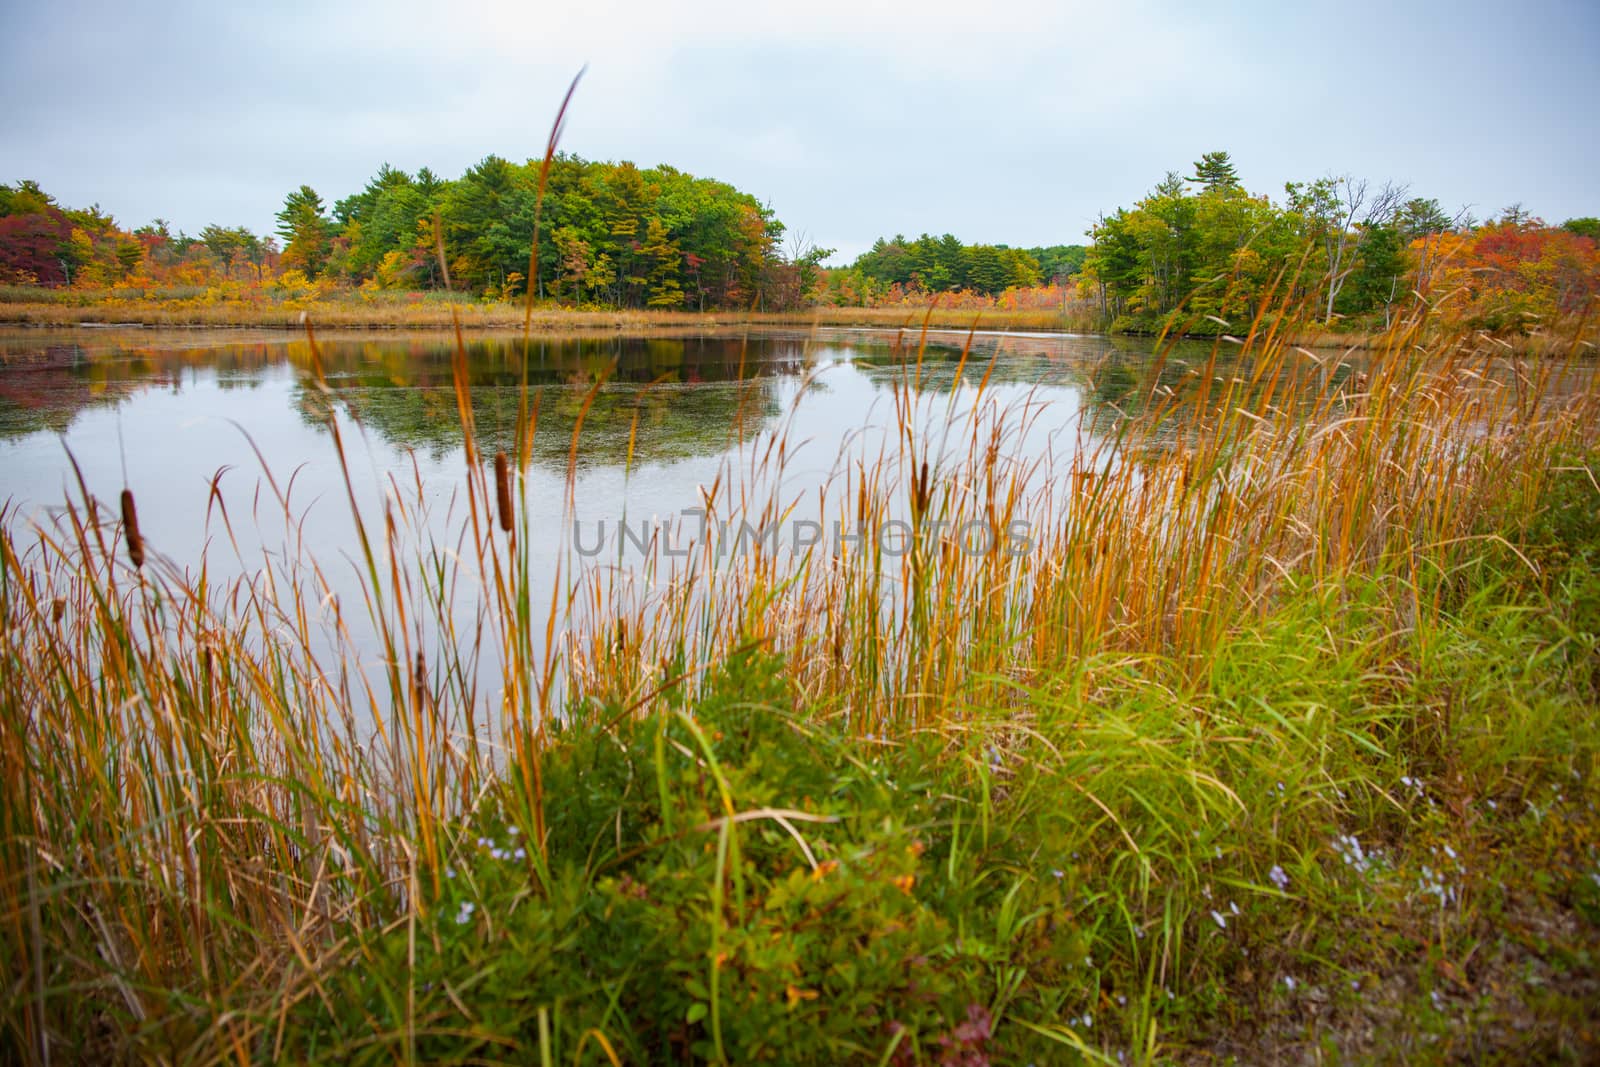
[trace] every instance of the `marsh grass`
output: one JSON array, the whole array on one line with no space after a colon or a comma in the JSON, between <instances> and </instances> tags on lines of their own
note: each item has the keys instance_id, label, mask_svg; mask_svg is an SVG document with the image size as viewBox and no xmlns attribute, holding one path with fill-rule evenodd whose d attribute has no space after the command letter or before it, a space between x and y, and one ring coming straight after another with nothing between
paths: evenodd
<instances>
[{"instance_id":1,"label":"marsh grass","mask_svg":"<svg viewBox=\"0 0 1600 1067\"><path fill-rule=\"evenodd\" d=\"M249 328L300 331L307 316L325 329L394 330L462 327L471 331L532 329L542 332L604 328L633 330L741 326L862 326L917 331L926 317L921 309L820 307L790 312L732 311L700 312L651 309L575 309L540 304L530 310L524 301L477 299L447 292L331 295L316 299L212 300L205 291L174 290L166 298L74 291L12 289L0 292L0 324L35 327L107 326ZM1065 316L1055 311L990 309L934 309L932 327L965 331L970 328L1087 332L1097 325L1084 316Z\"/></svg>"},{"instance_id":2,"label":"marsh grass","mask_svg":"<svg viewBox=\"0 0 1600 1067\"><path fill-rule=\"evenodd\" d=\"M0 1042L15 1059L715 1061L1008 1062L1163 1058L1208 1048L1363 1051L1340 1021L1390 1009L1381 1055L1515 1049L1581 1057L1596 1039L1577 1025L1595 939L1595 785L1594 487L1600 388L1575 351L1530 362L1418 312L1382 336L1360 374L1291 343L1293 320L1265 305L1257 320L1165 386L1154 376L1117 411L1059 430L1060 447L1025 453L1016 443L1051 410L996 400L983 361L962 354L955 393L924 390L925 349L913 333L900 353L886 434L856 440L818 481L788 477L804 442L731 426L732 460L703 494L708 522L906 523L913 550L893 555L863 544L719 555L707 538L681 558L656 548L634 569L584 566L571 550L549 583L530 572L533 538L568 537L585 416L604 381L580 392L563 501L525 492L542 394L525 390L510 448L481 455L461 343L456 378L464 463L458 524L442 535L420 520L421 486L389 485L381 515L360 509L339 419L327 421L349 493L363 603L332 602L326 565L301 547L228 581L139 539L81 485L53 524L0 515L0 773ZM1484 998L1529 959L1546 968L1549 997ZM1503 935L1559 915L1561 958ZM356 630L376 634L384 666L371 677L356 668ZM236 518L213 485L212 520L230 541ZM1002 551L1014 522L1027 528L1031 552ZM264 464L265 482L294 525L287 490Z\"/></svg>"}]
</instances>

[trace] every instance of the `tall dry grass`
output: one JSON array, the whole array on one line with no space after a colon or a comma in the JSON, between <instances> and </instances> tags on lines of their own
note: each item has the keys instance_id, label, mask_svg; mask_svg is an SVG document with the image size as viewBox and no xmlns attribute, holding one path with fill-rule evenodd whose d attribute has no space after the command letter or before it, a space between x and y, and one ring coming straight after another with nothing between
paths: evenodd
<instances>
[{"instance_id":1,"label":"tall dry grass","mask_svg":"<svg viewBox=\"0 0 1600 1067\"><path fill-rule=\"evenodd\" d=\"M709 523L764 528L803 518L871 531L903 521L912 550L894 555L857 542L800 549L762 542L730 555L705 538L683 559L655 549L632 570L586 566L570 551L544 602L529 563L533 538L569 535L583 414L571 436L563 517L521 490L539 428L537 394L525 394L513 448L503 457L478 452L464 362L458 368L459 417L465 432L462 523L445 538L427 534L399 491L381 516L362 512L349 494L365 598L353 619L328 601L327 562L306 551L230 582L214 582L206 559L170 560L81 484L57 522L37 527L0 514L0 775L0 1039L10 1057L47 1061L64 1048L209 1060L281 1057L288 1017L319 997L349 945L377 932L415 930L485 790L504 787L529 835L529 892L550 879L545 831L541 752L557 743L551 728L680 707L710 668L752 645L777 652L809 707L864 739L963 732L972 707L999 709L985 728L1027 731L1031 693L1072 664L1158 653L1203 680L1230 634L1307 585L1330 591L1356 575L1382 589L1397 633L1439 614L1488 511L1540 481L1557 450L1596 444L1600 397L1591 368L1571 359L1519 362L1472 335L1448 336L1421 310L1385 333L1360 376L1286 342L1287 325L1265 312L1241 339L1218 341L1210 362L1150 380L1117 415L1068 427L1069 449L1023 451L1018 440L1051 410L999 403L982 361L963 357L954 395L923 389L923 348L904 348L887 434L842 454L827 477L796 489L789 475L802 446L786 429L745 439L703 501ZM385 665L374 677L353 667L357 629L377 634ZM225 532L238 521L216 491L207 505ZM339 423L329 417L333 447L353 486ZM1025 530L1030 551L1008 553L1012 530ZM71 1033L90 1019L104 1032Z\"/></svg>"}]
</instances>

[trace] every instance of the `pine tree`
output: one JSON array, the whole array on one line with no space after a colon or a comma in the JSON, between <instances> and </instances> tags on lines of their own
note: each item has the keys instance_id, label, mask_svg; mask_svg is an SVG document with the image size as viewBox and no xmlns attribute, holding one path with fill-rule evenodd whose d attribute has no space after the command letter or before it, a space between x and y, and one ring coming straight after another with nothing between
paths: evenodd
<instances>
[{"instance_id":1,"label":"pine tree","mask_svg":"<svg viewBox=\"0 0 1600 1067\"><path fill-rule=\"evenodd\" d=\"M1187 180L1202 185L1205 191L1224 190L1238 188L1240 184L1237 174L1226 151L1206 152L1195 165L1195 176Z\"/></svg>"},{"instance_id":2,"label":"pine tree","mask_svg":"<svg viewBox=\"0 0 1600 1067\"><path fill-rule=\"evenodd\" d=\"M284 207L276 216L279 223L278 232L286 242L282 262L287 266L300 267L308 277L315 277L324 267L331 250L332 224L324 213L324 205L320 196L309 185L302 185L300 189L287 195Z\"/></svg>"}]
</instances>

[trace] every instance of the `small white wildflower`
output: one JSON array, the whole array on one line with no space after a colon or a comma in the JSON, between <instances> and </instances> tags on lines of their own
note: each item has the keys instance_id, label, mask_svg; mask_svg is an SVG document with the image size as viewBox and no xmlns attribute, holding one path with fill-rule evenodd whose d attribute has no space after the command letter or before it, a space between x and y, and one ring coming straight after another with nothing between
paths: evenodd
<instances>
[{"instance_id":1,"label":"small white wildflower","mask_svg":"<svg viewBox=\"0 0 1600 1067\"><path fill-rule=\"evenodd\" d=\"M456 923L459 925L464 925L470 920L475 910L475 904L470 901L463 901L456 917Z\"/></svg>"},{"instance_id":2,"label":"small white wildflower","mask_svg":"<svg viewBox=\"0 0 1600 1067\"><path fill-rule=\"evenodd\" d=\"M1229 901L1229 907L1232 915L1237 916L1240 914L1237 904L1235 902Z\"/></svg>"},{"instance_id":3,"label":"small white wildflower","mask_svg":"<svg viewBox=\"0 0 1600 1067\"><path fill-rule=\"evenodd\" d=\"M1274 865L1269 872L1268 876L1270 881L1281 891L1286 890L1289 884L1289 878L1286 873L1280 865Z\"/></svg>"},{"instance_id":4,"label":"small white wildflower","mask_svg":"<svg viewBox=\"0 0 1600 1067\"><path fill-rule=\"evenodd\" d=\"M1222 914L1215 910L1213 910L1209 913L1219 928L1225 930L1227 925L1226 920Z\"/></svg>"},{"instance_id":5,"label":"small white wildflower","mask_svg":"<svg viewBox=\"0 0 1600 1067\"><path fill-rule=\"evenodd\" d=\"M515 837L520 835L520 828L515 825L508 826L507 832L510 836Z\"/></svg>"},{"instance_id":6,"label":"small white wildflower","mask_svg":"<svg viewBox=\"0 0 1600 1067\"><path fill-rule=\"evenodd\" d=\"M1283 978L1283 982L1287 989L1292 992L1297 988L1297 981L1291 976L1285 975Z\"/></svg>"}]
</instances>

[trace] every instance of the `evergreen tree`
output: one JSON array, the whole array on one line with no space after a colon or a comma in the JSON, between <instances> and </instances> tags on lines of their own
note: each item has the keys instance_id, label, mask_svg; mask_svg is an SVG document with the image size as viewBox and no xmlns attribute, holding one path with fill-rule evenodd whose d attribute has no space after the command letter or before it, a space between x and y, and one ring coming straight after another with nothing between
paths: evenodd
<instances>
[{"instance_id":1,"label":"evergreen tree","mask_svg":"<svg viewBox=\"0 0 1600 1067\"><path fill-rule=\"evenodd\" d=\"M333 226L325 214L324 204L319 194L308 185L302 185L299 189L287 195L283 209L275 215L279 223L278 232L286 241L282 261L285 266L299 268L309 277L316 277L326 266L332 246Z\"/></svg>"},{"instance_id":2,"label":"evergreen tree","mask_svg":"<svg viewBox=\"0 0 1600 1067\"><path fill-rule=\"evenodd\" d=\"M1204 191L1213 191L1239 188L1240 184L1236 171L1226 151L1214 151L1203 154L1202 159L1195 163L1195 175L1187 181L1201 185Z\"/></svg>"}]
</instances>

